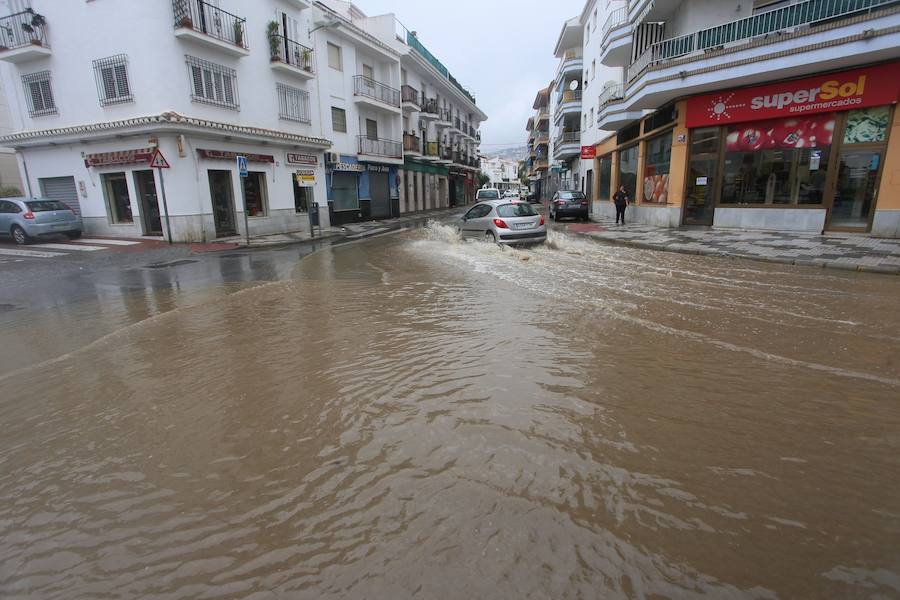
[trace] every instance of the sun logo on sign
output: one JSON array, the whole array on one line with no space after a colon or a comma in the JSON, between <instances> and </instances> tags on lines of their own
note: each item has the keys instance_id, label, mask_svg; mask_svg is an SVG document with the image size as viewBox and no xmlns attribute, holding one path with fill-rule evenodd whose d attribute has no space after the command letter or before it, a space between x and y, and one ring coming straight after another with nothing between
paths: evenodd
<instances>
[{"instance_id":1,"label":"sun logo on sign","mask_svg":"<svg viewBox=\"0 0 900 600\"><path fill-rule=\"evenodd\" d=\"M728 110L746 107L746 104L730 104L730 103L734 95L733 93L726 97L720 96L710 103L709 111L710 117L718 121L725 119L731 119L732 117Z\"/></svg>"}]
</instances>

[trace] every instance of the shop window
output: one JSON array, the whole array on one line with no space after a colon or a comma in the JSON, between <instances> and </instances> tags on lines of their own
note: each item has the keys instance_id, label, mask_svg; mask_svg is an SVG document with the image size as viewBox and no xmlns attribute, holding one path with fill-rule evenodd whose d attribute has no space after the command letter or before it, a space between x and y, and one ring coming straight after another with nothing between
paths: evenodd
<instances>
[{"instance_id":1,"label":"shop window","mask_svg":"<svg viewBox=\"0 0 900 600\"><path fill-rule=\"evenodd\" d=\"M266 181L265 172L249 172L247 177L242 178L247 214L251 217L264 217L268 214Z\"/></svg>"},{"instance_id":2,"label":"shop window","mask_svg":"<svg viewBox=\"0 0 900 600\"><path fill-rule=\"evenodd\" d=\"M637 198L636 194L638 161L638 146L633 146L618 152L618 182L620 186L624 185L630 198L634 199Z\"/></svg>"},{"instance_id":3,"label":"shop window","mask_svg":"<svg viewBox=\"0 0 900 600\"><path fill-rule=\"evenodd\" d=\"M358 178L355 174L335 172L332 176L332 195L333 209L336 211L359 210L358 187Z\"/></svg>"},{"instance_id":4,"label":"shop window","mask_svg":"<svg viewBox=\"0 0 900 600\"><path fill-rule=\"evenodd\" d=\"M644 121L644 133L648 133L672 123L674 123L677 119L677 110L675 105L668 105L658 110Z\"/></svg>"},{"instance_id":5,"label":"shop window","mask_svg":"<svg viewBox=\"0 0 900 600\"><path fill-rule=\"evenodd\" d=\"M766 204L777 205L822 204L835 122L834 113L815 116L749 123L729 128L726 143L721 204Z\"/></svg>"},{"instance_id":6,"label":"shop window","mask_svg":"<svg viewBox=\"0 0 900 600\"><path fill-rule=\"evenodd\" d=\"M610 154L600 159L599 179L599 200L609 200L611 197L610 193L611 189L611 174L612 158Z\"/></svg>"},{"instance_id":7,"label":"shop window","mask_svg":"<svg viewBox=\"0 0 900 600\"><path fill-rule=\"evenodd\" d=\"M111 223L116 224L126 224L133 223L133 217L125 172L120 172L101 175L101 180L110 219Z\"/></svg>"},{"instance_id":8,"label":"shop window","mask_svg":"<svg viewBox=\"0 0 900 600\"><path fill-rule=\"evenodd\" d=\"M314 188L300 185L300 184L295 177L293 181L294 191L294 195L295 213L306 213L309 211L309 207L314 203Z\"/></svg>"},{"instance_id":9,"label":"shop window","mask_svg":"<svg viewBox=\"0 0 900 600\"><path fill-rule=\"evenodd\" d=\"M843 140L843 144L876 143L885 141L890 123L890 106L852 110L847 113L847 122Z\"/></svg>"},{"instance_id":10,"label":"shop window","mask_svg":"<svg viewBox=\"0 0 900 600\"><path fill-rule=\"evenodd\" d=\"M666 204L668 199L668 184L671 158L672 138L672 130L650 139L646 142L646 155L643 182L643 202L651 203Z\"/></svg>"}]
</instances>

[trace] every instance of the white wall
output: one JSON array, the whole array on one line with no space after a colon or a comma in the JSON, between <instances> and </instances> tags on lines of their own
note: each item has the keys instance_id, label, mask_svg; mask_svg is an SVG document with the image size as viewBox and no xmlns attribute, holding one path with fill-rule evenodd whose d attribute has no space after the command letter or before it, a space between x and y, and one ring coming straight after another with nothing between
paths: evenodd
<instances>
[{"instance_id":1,"label":"white wall","mask_svg":"<svg viewBox=\"0 0 900 600\"><path fill-rule=\"evenodd\" d=\"M691 0L682 2L665 26L665 34L666 38L676 37L745 17L751 16L753 2L748 0Z\"/></svg>"}]
</instances>

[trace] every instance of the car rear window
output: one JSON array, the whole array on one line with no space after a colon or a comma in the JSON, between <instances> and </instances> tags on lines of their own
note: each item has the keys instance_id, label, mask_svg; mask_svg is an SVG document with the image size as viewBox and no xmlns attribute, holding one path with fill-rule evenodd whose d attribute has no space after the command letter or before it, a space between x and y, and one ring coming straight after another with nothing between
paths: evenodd
<instances>
[{"instance_id":1,"label":"car rear window","mask_svg":"<svg viewBox=\"0 0 900 600\"><path fill-rule=\"evenodd\" d=\"M482 200L486 200L499 199L500 197L498 192L494 190L482 190L477 193L477 199Z\"/></svg>"},{"instance_id":2,"label":"car rear window","mask_svg":"<svg viewBox=\"0 0 900 600\"><path fill-rule=\"evenodd\" d=\"M585 199L585 195L581 192L559 192L559 197L562 199L573 199L578 200Z\"/></svg>"},{"instance_id":3,"label":"car rear window","mask_svg":"<svg viewBox=\"0 0 900 600\"><path fill-rule=\"evenodd\" d=\"M497 207L497 212L500 217L505 217L509 218L514 217L526 217L537 216L538 212L529 204L519 203L514 204L507 204Z\"/></svg>"},{"instance_id":4,"label":"car rear window","mask_svg":"<svg viewBox=\"0 0 900 600\"><path fill-rule=\"evenodd\" d=\"M61 202L49 200L41 200L37 201L26 201L25 204L32 212L43 212L54 211L69 210L68 207Z\"/></svg>"}]
</instances>

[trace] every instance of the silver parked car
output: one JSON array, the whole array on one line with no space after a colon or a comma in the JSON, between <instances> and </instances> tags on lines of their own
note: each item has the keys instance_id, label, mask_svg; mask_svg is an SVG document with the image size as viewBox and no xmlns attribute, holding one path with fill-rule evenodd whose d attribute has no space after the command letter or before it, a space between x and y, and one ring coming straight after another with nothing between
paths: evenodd
<instances>
[{"instance_id":1,"label":"silver parked car","mask_svg":"<svg viewBox=\"0 0 900 600\"><path fill-rule=\"evenodd\" d=\"M74 240L82 236L82 220L71 208L62 202L54 200L22 197L23 198L0 198L0 235L9 235L18 244L23 245L40 236L52 234L63 234Z\"/></svg>"},{"instance_id":2,"label":"silver parked car","mask_svg":"<svg viewBox=\"0 0 900 600\"><path fill-rule=\"evenodd\" d=\"M547 234L544 219L531 204L506 200L494 200L477 204L464 214L458 223L459 230L464 238L477 238L488 242L507 245L541 243L545 242Z\"/></svg>"}]
</instances>

